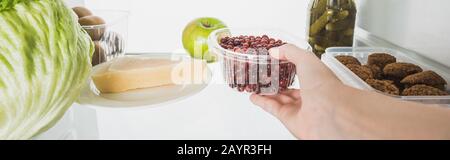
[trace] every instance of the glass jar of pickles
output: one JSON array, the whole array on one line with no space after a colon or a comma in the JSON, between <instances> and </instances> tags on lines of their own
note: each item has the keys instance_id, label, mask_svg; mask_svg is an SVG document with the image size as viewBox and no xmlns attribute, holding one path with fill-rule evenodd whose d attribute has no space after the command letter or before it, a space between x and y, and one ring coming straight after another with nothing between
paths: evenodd
<instances>
[{"instance_id":1,"label":"glass jar of pickles","mask_svg":"<svg viewBox=\"0 0 450 160\"><path fill-rule=\"evenodd\" d=\"M312 0L310 4L308 30L307 28L308 41L312 48L314 53L320 58L323 53L325 53L326 48L330 47L345 46L353 46L353 42L354 32L356 17L357 10L355 5L354 0Z\"/></svg>"}]
</instances>

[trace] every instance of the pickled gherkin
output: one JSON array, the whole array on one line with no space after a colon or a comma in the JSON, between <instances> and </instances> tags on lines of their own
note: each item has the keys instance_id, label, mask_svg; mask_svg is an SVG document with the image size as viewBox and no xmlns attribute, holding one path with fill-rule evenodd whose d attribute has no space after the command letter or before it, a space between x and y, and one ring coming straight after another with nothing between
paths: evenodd
<instances>
[{"instance_id":1,"label":"pickled gherkin","mask_svg":"<svg viewBox=\"0 0 450 160\"><path fill-rule=\"evenodd\" d=\"M356 17L357 10L355 4L353 0L312 0L310 4L310 8L308 28L308 41L312 48L314 53L320 58L323 53L325 53L326 48L332 47L343 46L353 46L354 32Z\"/></svg>"}]
</instances>

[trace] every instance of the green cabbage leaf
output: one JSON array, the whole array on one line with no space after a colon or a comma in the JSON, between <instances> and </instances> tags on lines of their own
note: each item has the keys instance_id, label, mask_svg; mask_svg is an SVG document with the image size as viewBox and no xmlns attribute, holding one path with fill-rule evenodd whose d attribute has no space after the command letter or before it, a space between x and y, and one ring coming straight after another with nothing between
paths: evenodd
<instances>
[{"instance_id":1,"label":"green cabbage leaf","mask_svg":"<svg viewBox=\"0 0 450 160\"><path fill-rule=\"evenodd\" d=\"M94 50L94 46L89 36L77 22L77 18L71 9L66 6L62 0L0 0L0 139L29 139L51 128L64 114L80 95L82 87L86 82L91 71L90 58Z\"/></svg>"}]
</instances>

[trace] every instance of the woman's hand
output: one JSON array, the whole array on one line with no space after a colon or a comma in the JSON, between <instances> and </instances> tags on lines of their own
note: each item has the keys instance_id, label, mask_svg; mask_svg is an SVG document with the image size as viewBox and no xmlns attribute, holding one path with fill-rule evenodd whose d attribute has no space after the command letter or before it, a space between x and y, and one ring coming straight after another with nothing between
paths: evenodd
<instances>
[{"instance_id":1,"label":"woman's hand","mask_svg":"<svg viewBox=\"0 0 450 160\"><path fill-rule=\"evenodd\" d=\"M287 60L295 64L297 68L297 74L299 78L301 90L289 90L273 96L263 96L254 94L250 97L251 101L276 117L299 139L450 139L450 109L440 106L405 102L373 92L357 90L350 87L345 86L314 54L298 48L293 45L288 44L277 48L270 50L271 56L278 59Z\"/></svg>"},{"instance_id":2,"label":"woman's hand","mask_svg":"<svg viewBox=\"0 0 450 160\"><path fill-rule=\"evenodd\" d=\"M326 105L321 104L322 98L328 95L327 92L338 93L340 89L344 89L345 87L334 75L314 54L298 48L296 46L288 44L278 48L270 50L271 56L277 59L283 60L287 60L297 65L297 74L299 78L302 90L289 90L273 96L263 96L255 94L251 96L251 101L276 117L282 121L287 127L297 138L306 139L319 139L321 134L335 133L337 129L330 125L334 123L332 117L334 116L334 112L333 108ZM317 130L325 130L328 132L321 132Z\"/></svg>"}]
</instances>

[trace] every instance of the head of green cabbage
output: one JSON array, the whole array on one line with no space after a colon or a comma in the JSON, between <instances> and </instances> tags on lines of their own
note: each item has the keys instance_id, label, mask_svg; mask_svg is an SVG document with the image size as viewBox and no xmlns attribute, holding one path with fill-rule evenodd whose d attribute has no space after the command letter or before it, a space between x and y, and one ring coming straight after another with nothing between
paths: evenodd
<instances>
[{"instance_id":1,"label":"head of green cabbage","mask_svg":"<svg viewBox=\"0 0 450 160\"><path fill-rule=\"evenodd\" d=\"M90 59L95 47L88 35L77 22L77 18L71 9L66 6L62 0L0 0L0 139L29 139L45 131L51 127L63 116L66 111L78 98L82 88L86 82L91 70Z\"/></svg>"}]
</instances>

